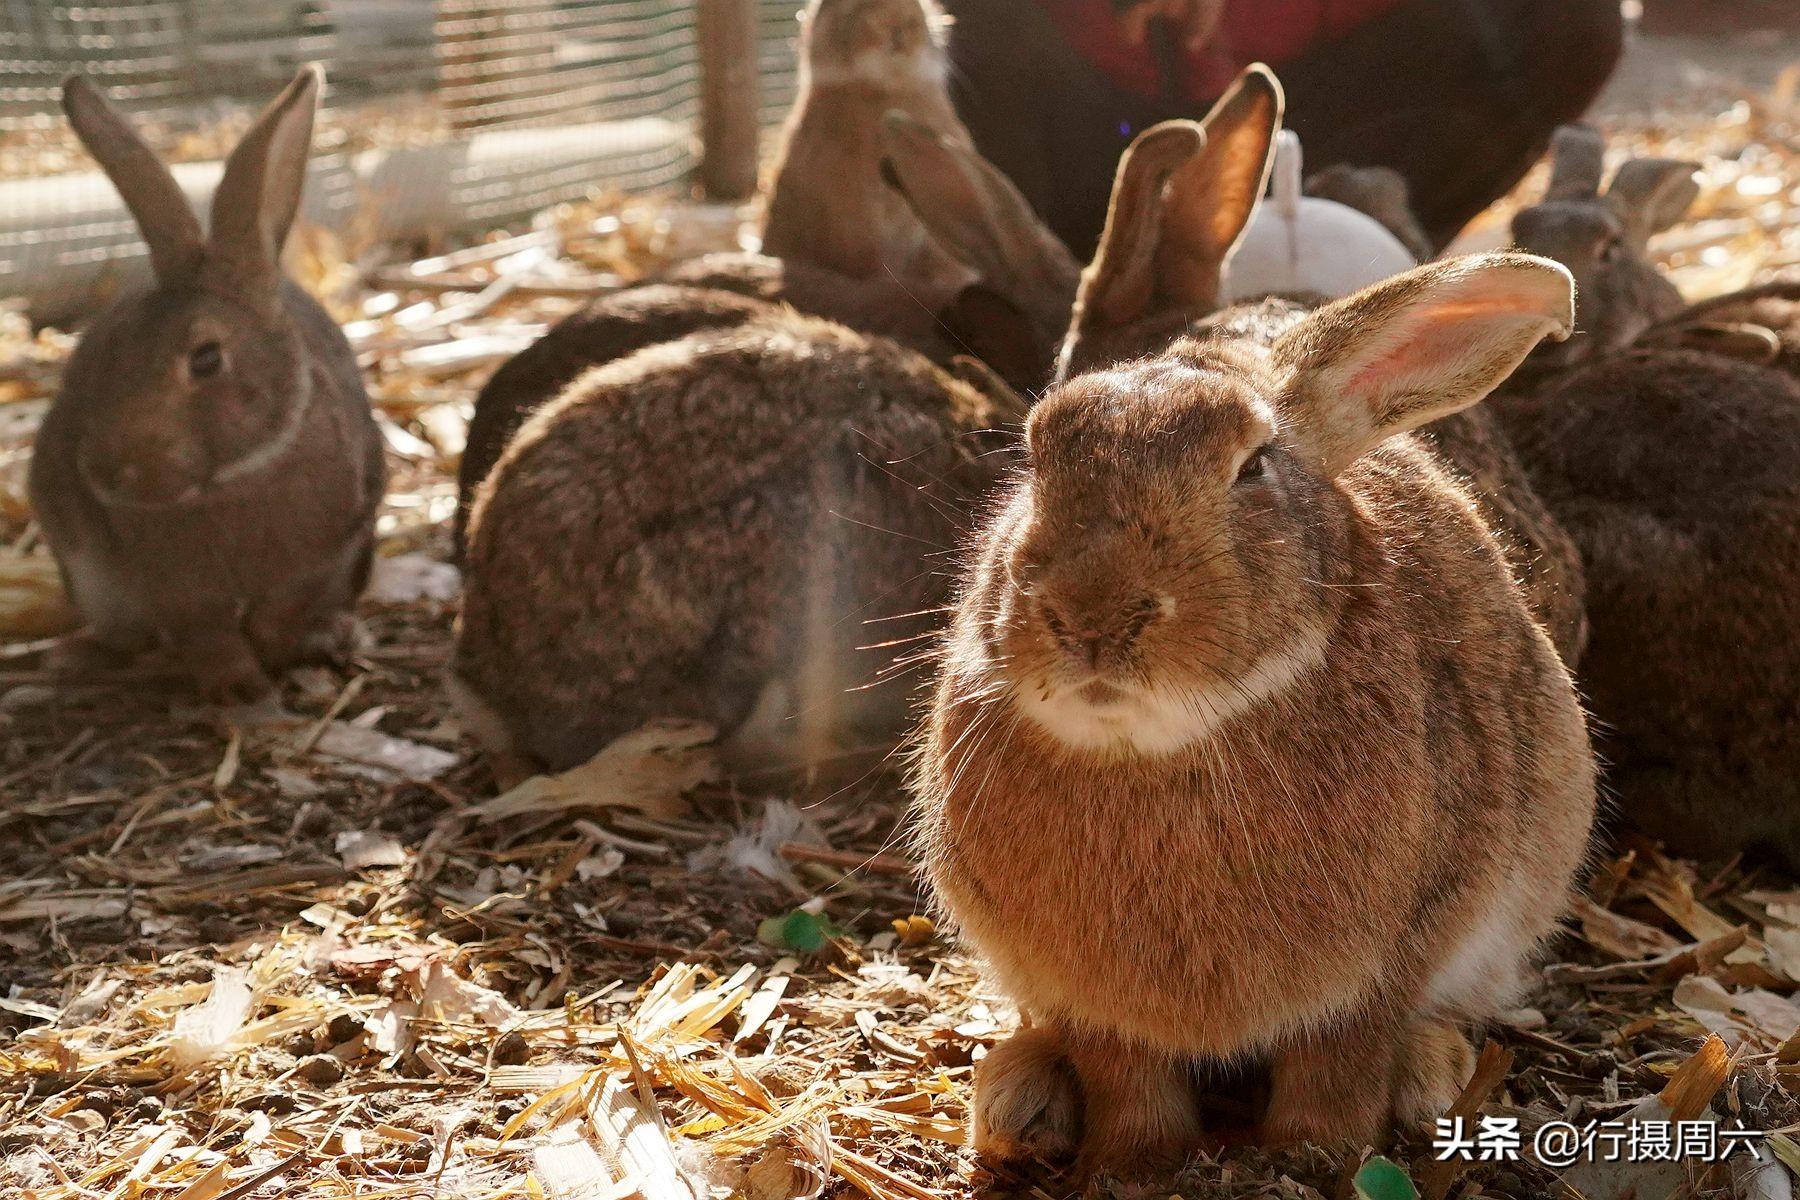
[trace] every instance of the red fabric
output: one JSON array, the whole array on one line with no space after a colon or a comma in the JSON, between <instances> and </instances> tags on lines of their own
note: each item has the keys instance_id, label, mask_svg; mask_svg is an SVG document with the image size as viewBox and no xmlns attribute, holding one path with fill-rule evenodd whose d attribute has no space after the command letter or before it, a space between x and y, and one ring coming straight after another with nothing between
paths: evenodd
<instances>
[{"instance_id":1,"label":"red fabric","mask_svg":"<svg viewBox=\"0 0 1800 1200\"><path fill-rule=\"evenodd\" d=\"M1244 66L1259 61L1275 66L1297 57L1320 42L1331 40L1401 4L1405 0L1228 0L1217 31L1208 46L1197 53L1185 53L1180 89L1190 101L1207 102L1221 94ZM1162 93L1162 79L1149 46L1132 46L1122 38L1112 0L1039 0L1067 41L1117 86L1153 99Z\"/></svg>"}]
</instances>

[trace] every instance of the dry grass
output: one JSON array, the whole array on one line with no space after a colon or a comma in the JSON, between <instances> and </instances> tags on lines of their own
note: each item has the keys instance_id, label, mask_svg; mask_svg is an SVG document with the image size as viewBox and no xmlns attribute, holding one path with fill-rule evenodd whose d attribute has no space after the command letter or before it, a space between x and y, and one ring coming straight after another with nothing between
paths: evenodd
<instances>
[{"instance_id":1,"label":"dry grass","mask_svg":"<svg viewBox=\"0 0 1800 1200\"><path fill-rule=\"evenodd\" d=\"M719 782L684 730L661 731L602 771L495 803L437 687L455 601L441 561L467 404L482 376L596 286L733 236L733 223L642 202L602 202L551 215L534 233L421 263L354 267L328 242L308 242L304 271L347 323L368 367L395 478L381 521L382 572L364 610L371 647L339 669L302 671L285 684L278 713L194 709L152 680L122 677L53 686L34 654L67 620L30 523L22 486L29 442L70 339L6 324L0 398L0 620L14 639L0 665L0 1194L46 1200L218 1200L276 1196L785 1197L833 1193L908 1200L986 1190L1046 1197L1066 1190L1049 1168L1000 1177L979 1169L962 1146L971 1062L1008 1029L1014 1015L931 925L902 858L902 790L889 763L848 763L841 779ZM1489 1076L1464 1108L1541 1120L1611 1118L1662 1091L1711 1028L1736 1057L1708 1050L1673 1091L1760 1130L1794 1128L1800 1066L1800 895L1791 880L1737 864L1697 867L1628 843L1603 872L1528 1008L1494 1031ZM1705 218L1663 247L1691 293L1716 292L1800 260L1800 168L1791 82L1775 97L1695 97L1693 111L1625 129L1624 144L1707 158ZM1186 1197L1348 1197L1361 1149L1267 1154L1240 1148L1195 1165L1176 1184ZM1548 1169L1486 1163L1462 1175L1463 1194L1526 1198L1556 1194ZM1454 1185L1417 1138L1385 1149L1432 1192ZM1783 1160L1800 1163L1800 1146L1776 1139Z\"/></svg>"}]
</instances>

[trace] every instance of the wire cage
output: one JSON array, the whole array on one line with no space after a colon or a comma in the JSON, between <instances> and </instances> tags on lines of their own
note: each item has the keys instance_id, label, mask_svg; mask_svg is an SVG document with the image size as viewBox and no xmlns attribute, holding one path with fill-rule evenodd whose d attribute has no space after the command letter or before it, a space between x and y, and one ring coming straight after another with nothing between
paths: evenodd
<instances>
[{"instance_id":1,"label":"wire cage","mask_svg":"<svg viewBox=\"0 0 1800 1200\"><path fill-rule=\"evenodd\" d=\"M327 77L304 216L314 224L373 240L416 238L516 223L542 208L609 189L640 192L684 187L698 166L703 80L695 0L103 0L75 5L42 0L0 0L0 300L23 298L35 313L67 312L90 298L97 284L144 270L145 249L116 195L70 133L58 107L58 83L71 72L91 75L140 124L198 207L218 177L222 157L255 113L305 61L324 63ZM754 20L760 120L776 124L794 95L798 0L743 0Z\"/></svg>"}]
</instances>

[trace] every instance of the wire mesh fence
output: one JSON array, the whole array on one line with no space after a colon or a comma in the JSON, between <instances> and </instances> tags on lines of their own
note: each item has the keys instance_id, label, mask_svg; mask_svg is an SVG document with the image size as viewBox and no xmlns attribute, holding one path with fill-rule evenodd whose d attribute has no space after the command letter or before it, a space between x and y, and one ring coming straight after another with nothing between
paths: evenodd
<instances>
[{"instance_id":1,"label":"wire mesh fence","mask_svg":"<svg viewBox=\"0 0 1800 1200\"><path fill-rule=\"evenodd\" d=\"M143 270L144 251L117 197L70 134L57 105L59 81L73 71L91 75L136 120L198 206L217 178L220 160L253 115L305 61L325 63L329 75L308 191L306 220L365 240L416 238L514 223L547 206L610 189L637 192L685 186L696 166L702 83L694 0L134 0L75 4L28 0L0 0L0 298L25 297L37 312L64 311L91 296L96 285ZM797 0L749 0L758 32L759 114L766 126L778 122L794 91Z\"/></svg>"}]
</instances>

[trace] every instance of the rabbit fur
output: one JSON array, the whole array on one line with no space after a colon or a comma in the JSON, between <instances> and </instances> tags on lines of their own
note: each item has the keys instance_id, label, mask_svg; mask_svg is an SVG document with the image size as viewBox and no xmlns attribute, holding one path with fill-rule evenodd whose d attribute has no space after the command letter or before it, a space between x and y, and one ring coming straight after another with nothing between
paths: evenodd
<instances>
[{"instance_id":1,"label":"rabbit fur","mask_svg":"<svg viewBox=\"0 0 1800 1200\"><path fill-rule=\"evenodd\" d=\"M129 659L149 650L165 651L211 700L247 701L269 690L272 674L291 664L341 652L352 629L351 611L369 573L374 515L385 484L381 443L351 348L325 310L281 272L279 257L301 195L321 75L308 66L259 118L230 156L212 203L210 234L205 234L166 166L96 88L78 76L64 83L63 104L77 133L118 187L151 249L154 285L120 297L93 322L68 363L61 389L39 432L29 478L33 506L87 631L65 651L73 665Z\"/></svg>"},{"instance_id":2,"label":"rabbit fur","mask_svg":"<svg viewBox=\"0 0 1800 1200\"><path fill-rule=\"evenodd\" d=\"M1106 235L1083 281L1059 382L1029 414L1026 469L974 539L918 754L915 790L924 868L948 914L1033 1022L1021 1050L1000 1047L978 1070L973 1119L978 1151L1000 1156L1080 1143L1080 1172L1177 1162L1203 1138L1188 1073L1192 1060L1268 1056L1274 1085L1261 1132L1272 1141L1374 1137L1389 1120L1423 1120L1454 1098L1473 1058L1456 1026L1505 1004L1567 901L1594 810L1594 762L1569 674L1527 606L1476 500L1410 430L1481 399L1547 334L1566 333L1574 318L1569 274L1541 258L1493 256L1431 264L1306 315L1267 341L1261 312L1231 309L1214 317L1220 269L1254 204L1280 104L1273 78L1253 68L1200 127L1179 121L1145 131L1121 164Z\"/></svg>"},{"instance_id":3,"label":"rabbit fur","mask_svg":"<svg viewBox=\"0 0 1800 1200\"><path fill-rule=\"evenodd\" d=\"M707 330L592 369L525 424L477 492L467 551L465 598L451 667L459 698L498 759L529 769L567 769L653 717L702 719L726 735L737 763L815 762L872 730L888 737L904 723L910 693L903 678L875 687L892 650L860 651L870 643L904 644L934 627L948 588L941 559L965 524L972 501L1007 464L1007 440L994 431L1018 413L895 342L785 311L729 329Z\"/></svg>"}]
</instances>

